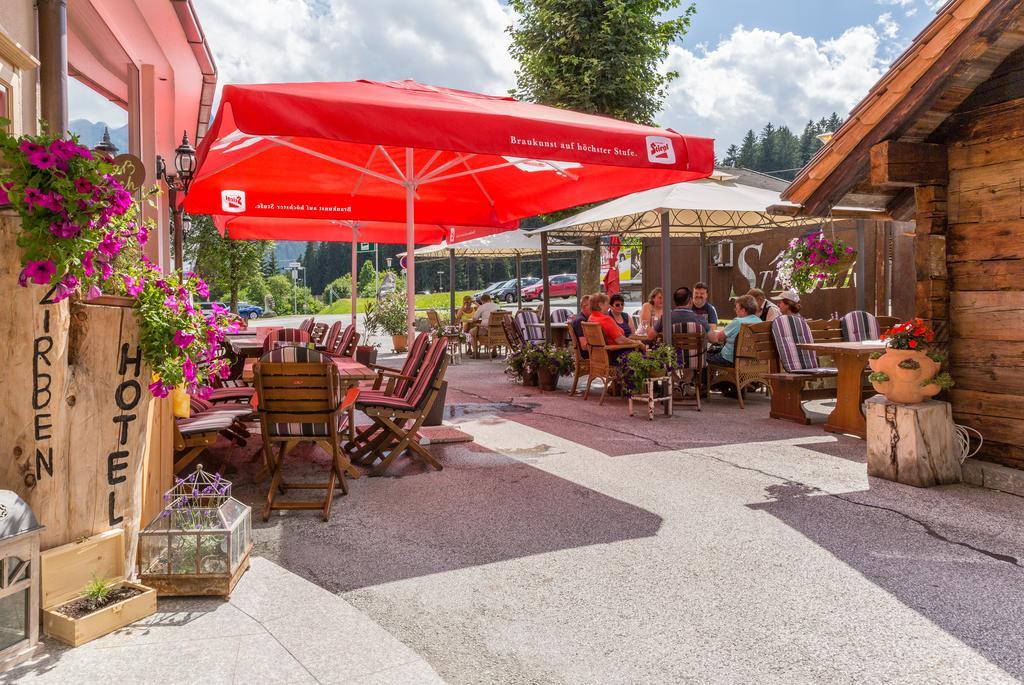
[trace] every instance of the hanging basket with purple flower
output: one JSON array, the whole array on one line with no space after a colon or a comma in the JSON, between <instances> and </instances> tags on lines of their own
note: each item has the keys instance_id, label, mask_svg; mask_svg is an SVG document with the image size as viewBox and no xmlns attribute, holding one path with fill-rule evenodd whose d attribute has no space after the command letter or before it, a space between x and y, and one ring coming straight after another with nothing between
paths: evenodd
<instances>
[{"instance_id":1,"label":"hanging basket with purple flower","mask_svg":"<svg viewBox=\"0 0 1024 685\"><path fill-rule=\"evenodd\" d=\"M111 263L129 241L145 242L148 229L135 218L133 198L114 175L117 170L110 160L79 144L76 137L66 139L48 134L16 137L0 132L0 204L7 203L21 216L21 232L16 241L22 249L19 285L53 286L53 300L59 301L79 291L98 295L101 284L113 276Z\"/></svg>"},{"instance_id":2,"label":"hanging basket with purple flower","mask_svg":"<svg viewBox=\"0 0 1024 685\"><path fill-rule=\"evenodd\" d=\"M777 275L777 287L783 290L794 290L802 294L811 292L823 284L831 277L848 269L855 255L855 250L836 237L826 238L824 232L819 230L810 232L790 241L778 260Z\"/></svg>"}]
</instances>

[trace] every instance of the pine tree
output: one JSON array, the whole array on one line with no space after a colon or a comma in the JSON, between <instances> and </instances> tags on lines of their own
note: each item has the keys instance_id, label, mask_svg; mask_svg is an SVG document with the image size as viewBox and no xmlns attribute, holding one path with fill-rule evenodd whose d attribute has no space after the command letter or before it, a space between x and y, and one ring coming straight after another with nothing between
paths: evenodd
<instances>
[{"instance_id":1,"label":"pine tree","mask_svg":"<svg viewBox=\"0 0 1024 685\"><path fill-rule=\"evenodd\" d=\"M758 138L758 154L755 168L762 171L769 171L775 169L778 162L777 155L777 149L776 130L773 124L769 121L762 130Z\"/></svg>"},{"instance_id":2,"label":"pine tree","mask_svg":"<svg viewBox=\"0 0 1024 685\"><path fill-rule=\"evenodd\" d=\"M727 150L723 162L724 166L736 167L739 154L740 154L739 148L735 144L731 144Z\"/></svg>"},{"instance_id":3,"label":"pine tree","mask_svg":"<svg viewBox=\"0 0 1024 685\"><path fill-rule=\"evenodd\" d=\"M826 128L821 133L836 133L842 125L844 120L837 113L833 112L826 122Z\"/></svg>"},{"instance_id":4,"label":"pine tree","mask_svg":"<svg viewBox=\"0 0 1024 685\"><path fill-rule=\"evenodd\" d=\"M265 251L261 261L261 272L265 278L269 278L278 272L275 243L272 241L267 241Z\"/></svg>"},{"instance_id":5,"label":"pine tree","mask_svg":"<svg viewBox=\"0 0 1024 685\"><path fill-rule=\"evenodd\" d=\"M801 165L805 165L817 152L822 146L821 142L818 138L820 131L814 121L808 121L800 138L799 147L799 160Z\"/></svg>"},{"instance_id":6,"label":"pine tree","mask_svg":"<svg viewBox=\"0 0 1024 685\"><path fill-rule=\"evenodd\" d=\"M753 130L749 130L744 138L737 160L737 166L749 169L757 169L759 153L757 139Z\"/></svg>"}]
</instances>

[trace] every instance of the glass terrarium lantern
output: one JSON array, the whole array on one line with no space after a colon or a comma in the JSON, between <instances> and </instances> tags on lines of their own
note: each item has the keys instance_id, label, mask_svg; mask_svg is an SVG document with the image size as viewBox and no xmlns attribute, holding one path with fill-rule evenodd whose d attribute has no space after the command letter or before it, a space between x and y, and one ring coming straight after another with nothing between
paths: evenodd
<instances>
[{"instance_id":1,"label":"glass terrarium lantern","mask_svg":"<svg viewBox=\"0 0 1024 685\"><path fill-rule=\"evenodd\" d=\"M41 526L26 503L12 491L0 490L0 674L33 655L38 646L40 581L39 576L39 555Z\"/></svg>"},{"instance_id":2,"label":"glass terrarium lantern","mask_svg":"<svg viewBox=\"0 0 1024 685\"><path fill-rule=\"evenodd\" d=\"M250 507L231 497L231 483L217 474L210 475L199 464L193 473L177 482L164 496L165 508L139 535L139 576L143 583L156 589L160 595L228 595L238 579L248 566L252 544Z\"/></svg>"}]
</instances>

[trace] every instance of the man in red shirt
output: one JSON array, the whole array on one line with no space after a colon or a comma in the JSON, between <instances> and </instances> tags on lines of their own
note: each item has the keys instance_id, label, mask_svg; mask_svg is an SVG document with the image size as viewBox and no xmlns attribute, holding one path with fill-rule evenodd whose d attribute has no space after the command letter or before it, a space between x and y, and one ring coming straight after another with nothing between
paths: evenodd
<instances>
[{"instance_id":1,"label":"man in red shirt","mask_svg":"<svg viewBox=\"0 0 1024 685\"><path fill-rule=\"evenodd\" d=\"M600 324L607 344L630 345L640 348L646 348L642 343L624 336L622 328L608 315L609 305L609 297L603 293L599 293L590 297L590 303L592 311L586 322Z\"/></svg>"}]
</instances>

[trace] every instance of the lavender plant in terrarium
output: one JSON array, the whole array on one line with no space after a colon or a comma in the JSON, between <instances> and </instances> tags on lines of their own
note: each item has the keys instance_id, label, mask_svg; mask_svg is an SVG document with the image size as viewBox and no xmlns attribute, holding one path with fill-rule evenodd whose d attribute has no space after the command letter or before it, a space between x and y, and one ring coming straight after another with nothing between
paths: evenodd
<instances>
[{"instance_id":1,"label":"lavender plant in terrarium","mask_svg":"<svg viewBox=\"0 0 1024 685\"><path fill-rule=\"evenodd\" d=\"M250 508L231 496L231 482L216 474L209 474L199 464L195 471L184 479L176 479L175 485L164 496L164 510L140 533L139 568L143 580L165 594L207 594L194 589L205 585L186 584L186 579L215 579L219 577L232 578L241 563L247 562L251 544Z\"/></svg>"}]
</instances>

